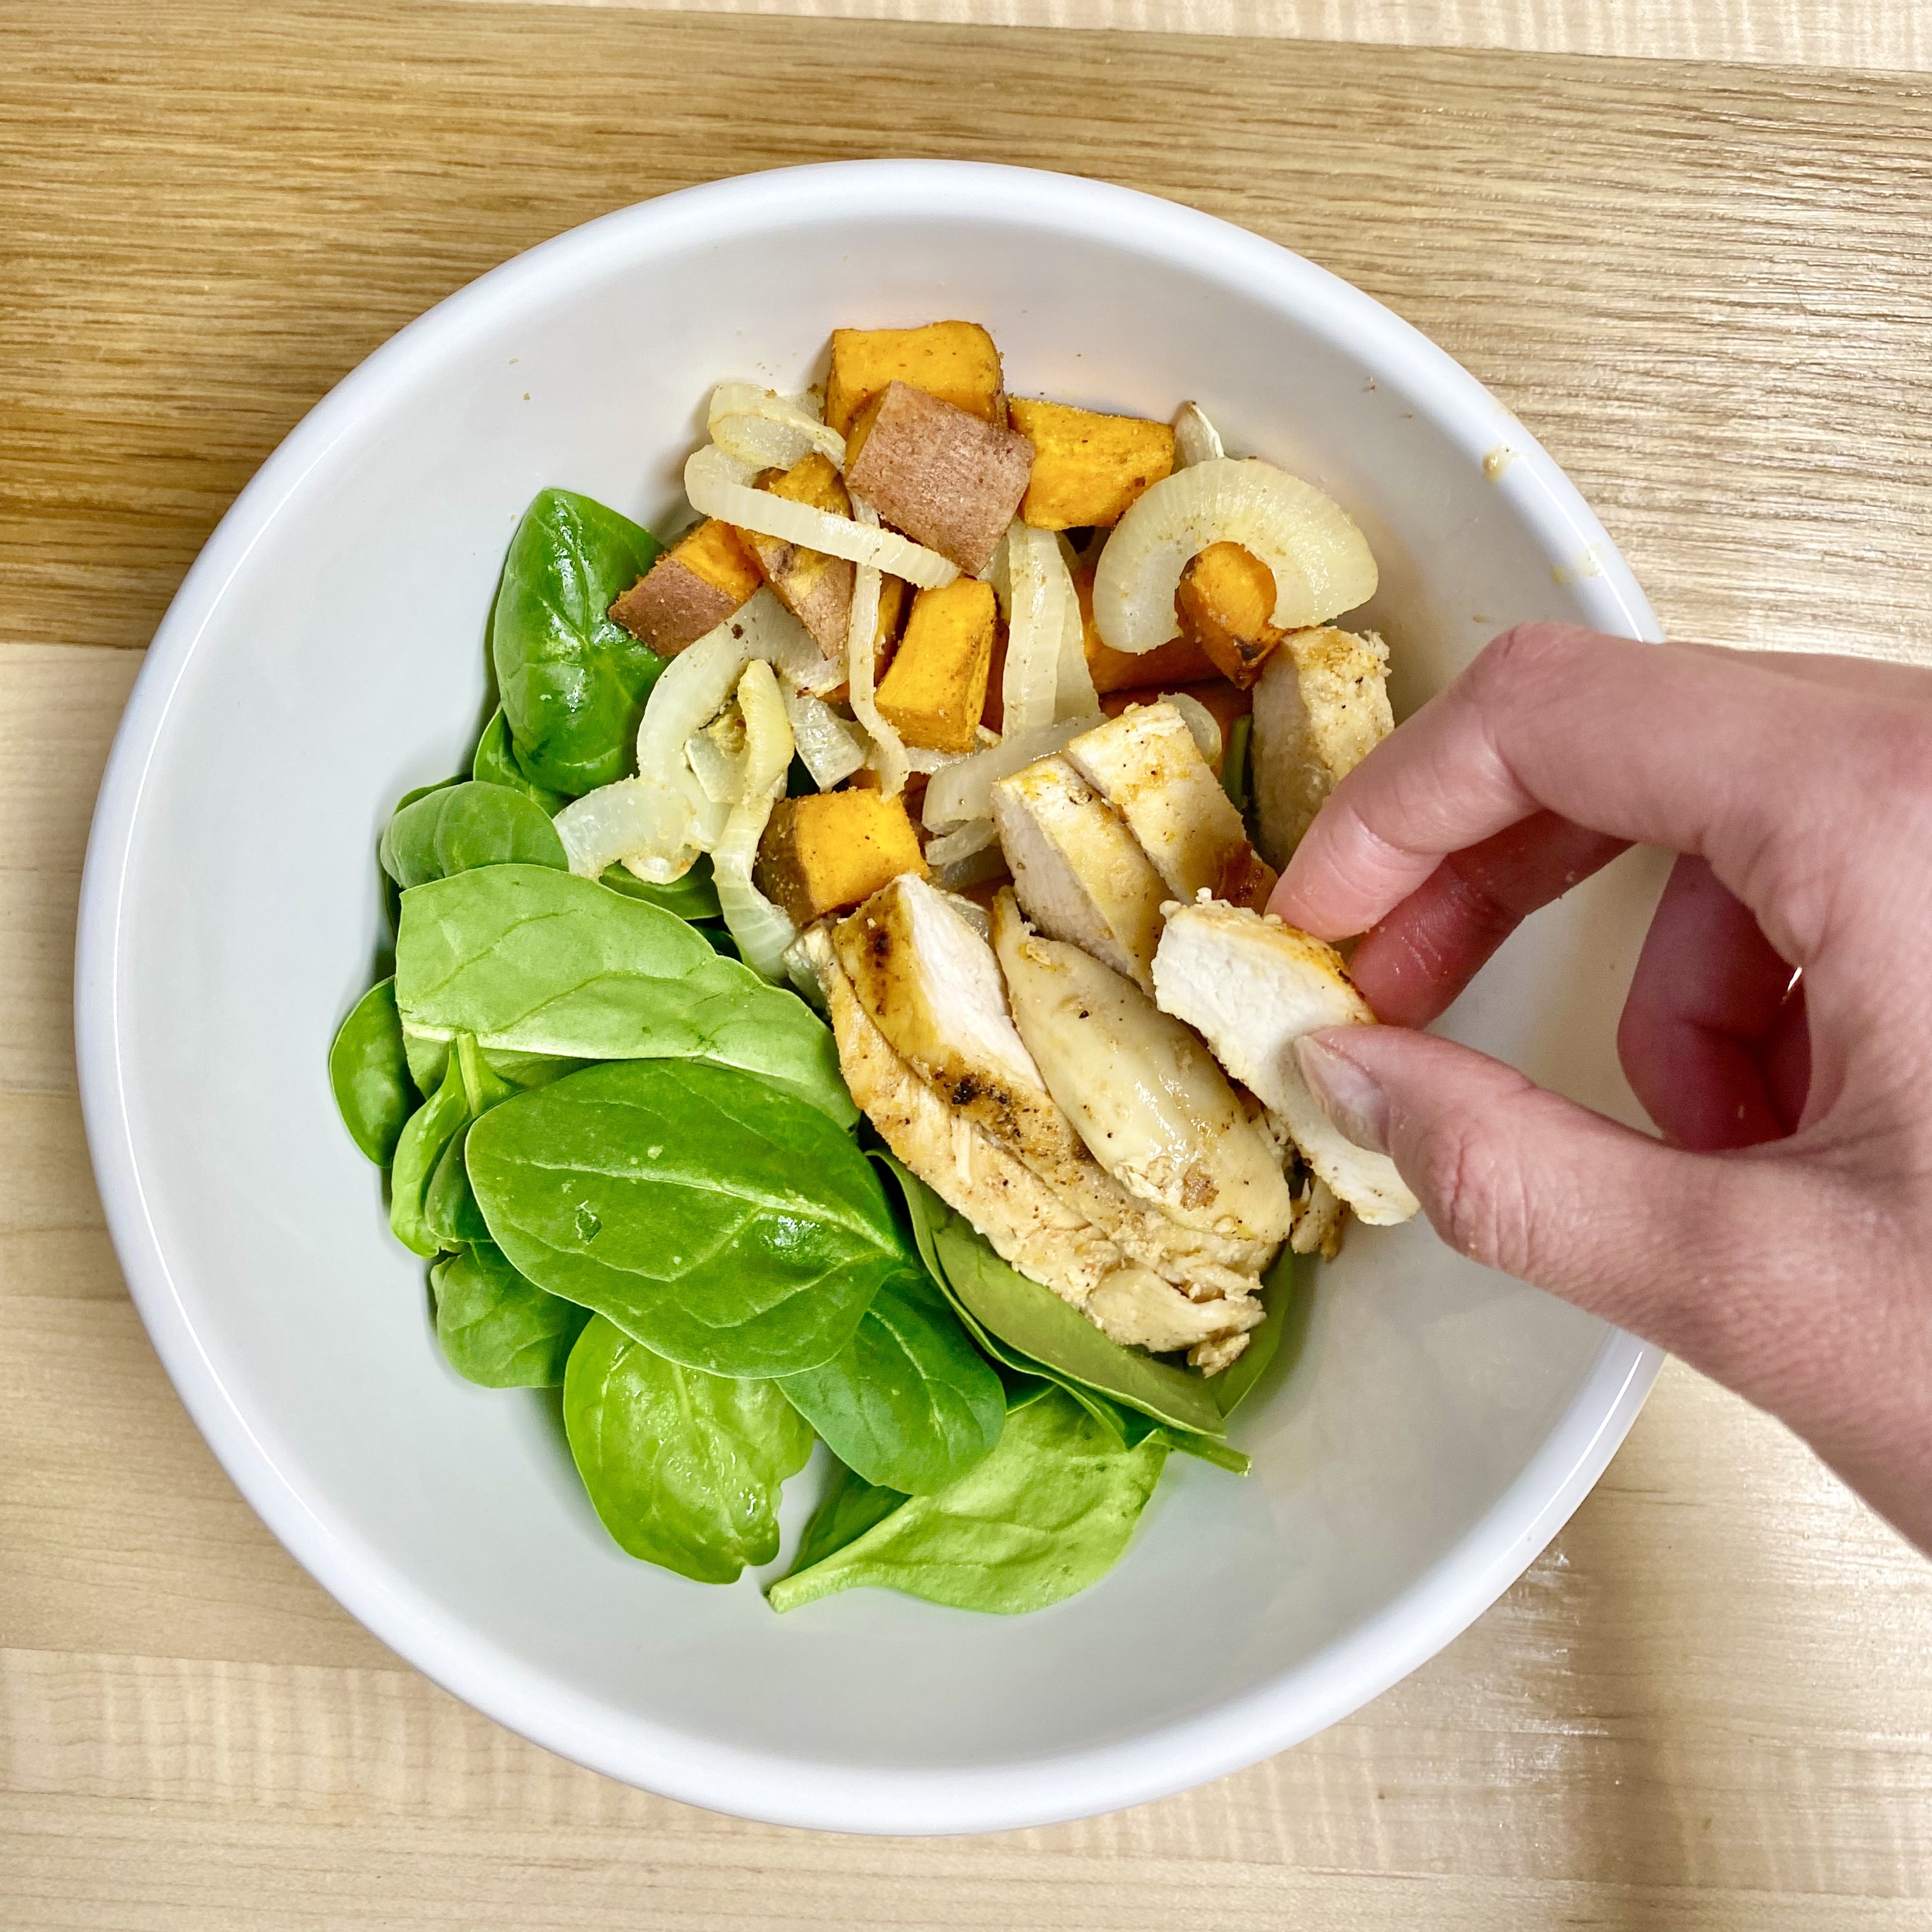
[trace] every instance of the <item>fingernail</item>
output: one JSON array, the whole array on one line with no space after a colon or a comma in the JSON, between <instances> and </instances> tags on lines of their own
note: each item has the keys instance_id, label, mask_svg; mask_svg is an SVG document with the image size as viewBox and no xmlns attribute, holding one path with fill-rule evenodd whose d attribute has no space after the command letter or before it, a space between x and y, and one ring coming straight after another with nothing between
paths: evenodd
<instances>
[{"instance_id":1,"label":"fingernail","mask_svg":"<svg viewBox=\"0 0 1932 1932\"><path fill-rule=\"evenodd\" d=\"M1318 1036L1310 1034L1297 1040L1294 1045L1299 1065L1315 1096L1334 1126L1352 1142L1373 1151L1386 1154L1389 1150L1389 1101L1382 1086L1355 1062L1323 1042Z\"/></svg>"}]
</instances>

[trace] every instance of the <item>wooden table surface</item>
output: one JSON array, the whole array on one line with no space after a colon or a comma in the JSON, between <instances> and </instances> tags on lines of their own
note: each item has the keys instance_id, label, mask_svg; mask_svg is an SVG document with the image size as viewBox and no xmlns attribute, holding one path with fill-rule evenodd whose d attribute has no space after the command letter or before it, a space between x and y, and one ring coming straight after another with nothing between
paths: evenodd
<instances>
[{"instance_id":1,"label":"wooden table surface","mask_svg":"<svg viewBox=\"0 0 1932 1932\"><path fill-rule=\"evenodd\" d=\"M519 249L595 214L694 181L795 161L895 153L998 158L1108 177L1215 212L1298 248L1370 290L1443 342L1539 434L1592 500L1677 634L1932 657L1932 10L1896 0L786 0L746 14L557 4L0 2L0 1924L9 1928L1833 1928L1924 1925L1932 1894L1932 1573L1772 1423L1673 1366L1597 1491L1522 1581L1442 1657L1357 1716L1270 1762L1189 1795L1088 1823L965 1840L868 1840L749 1826L633 1792L556 1760L454 1702L356 1627L296 1567L232 1490L171 1394L125 1295L90 1178L75 1092L68 993L78 876L94 786L142 647L198 546L250 472L328 386L422 308Z\"/></svg>"}]
</instances>

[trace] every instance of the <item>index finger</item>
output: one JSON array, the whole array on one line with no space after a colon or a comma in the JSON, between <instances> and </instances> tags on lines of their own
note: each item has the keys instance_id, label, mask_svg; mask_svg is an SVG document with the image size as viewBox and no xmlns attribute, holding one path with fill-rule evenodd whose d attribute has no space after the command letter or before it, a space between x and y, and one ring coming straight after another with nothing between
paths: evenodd
<instances>
[{"instance_id":1,"label":"index finger","mask_svg":"<svg viewBox=\"0 0 1932 1932\"><path fill-rule=\"evenodd\" d=\"M1805 865L1807 842L1827 836L1848 783L1883 784L1888 706L1865 694L1802 682L1721 653L1612 638L1566 626L1534 623L1507 632L1342 781L1296 850L1273 894L1270 909L1302 928L1330 939L1365 932L1416 890L1445 859L1545 810L1596 833L1704 856L1729 886L1759 910L1804 880L1810 898L1789 910L1797 929L1777 938L1801 959L1814 949L1841 868Z\"/></svg>"}]
</instances>

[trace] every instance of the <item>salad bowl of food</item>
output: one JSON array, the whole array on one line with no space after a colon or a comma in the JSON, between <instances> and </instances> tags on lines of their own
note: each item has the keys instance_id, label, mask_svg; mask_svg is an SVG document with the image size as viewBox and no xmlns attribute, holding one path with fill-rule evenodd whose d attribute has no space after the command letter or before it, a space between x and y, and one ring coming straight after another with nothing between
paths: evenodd
<instances>
[{"instance_id":1,"label":"salad bowl of food","mask_svg":"<svg viewBox=\"0 0 1932 1932\"><path fill-rule=\"evenodd\" d=\"M1393 315L1305 262L1210 218L1114 188L1013 170L874 162L748 177L620 212L512 261L411 326L317 406L230 511L158 633L102 789L84 892L76 1007L90 1144L129 1285L183 1400L249 1501L326 1588L410 1661L502 1723L613 1776L743 1816L838 1828L928 1832L1022 1826L1136 1802L1254 1761L1352 1710L1454 1636L1520 1572L1600 1473L1655 1373L1652 1351L1443 1249L1390 1165L1336 1137L1293 1072L1298 1031L1372 1019L1333 952L1262 916L1274 873L1335 778L1506 622L1549 616L1654 635L1643 598L1574 488L1476 382ZM1587 1102L1635 1118L1609 1045L1647 880L1616 867L1519 935L1442 1024Z\"/></svg>"}]
</instances>

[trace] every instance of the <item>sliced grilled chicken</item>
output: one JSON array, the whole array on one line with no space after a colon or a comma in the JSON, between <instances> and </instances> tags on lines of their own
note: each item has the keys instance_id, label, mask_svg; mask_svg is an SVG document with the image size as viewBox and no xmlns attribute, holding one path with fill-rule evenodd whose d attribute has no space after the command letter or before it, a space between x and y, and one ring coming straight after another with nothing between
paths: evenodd
<instances>
[{"instance_id":1,"label":"sliced grilled chicken","mask_svg":"<svg viewBox=\"0 0 1932 1932\"><path fill-rule=\"evenodd\" d=\"M1190 1028L1160 1011L1145 992L1076 946L1029 932L1012 891L1002 891L995 902L992 934L1015 1022L1050 1092L1100 1165L1130 1193L1186 1228L1246 1240L1277 1243L1289 1237L1295 1220L1292 1197L1274 1145L1250 1120L1210 1052Z\"/></svg>"},{"instance_id":2,"label":"sliced grilled chicken","mask_svg":"<svg viewBox=\"0 0 1932 1932\"><path fill-rule=\"evenodd\" d=\"M1296 1254L1318 1253L1332 1260L1340 1251L1346 1210L1331 1189L1312 1172L1305 1172L1302 1187L1295 1193L1296 1222L1288 1245Z\"/></svg>"},{"instance_id":3,"label":"sliced grilled chicken","mask_svg":"<svg viewBox=\"0 0 1932 1932\"><path fill-rule=\"evenodd\" d=\"M1082 1159L1083 1151L1071 1124L1055 1102L1012 1018L1000 969L988 941L946 894L916 876L905 874L881 888L835 928L834 944L840 964L866 1011L892 1048L920 1076L938 1088L954 1109L1049 1177Z\"/></svg>"},{"instance_id":4,"label":"sliced grilled chicken","mask_svg":"<svg viewBox=\"0 0 1932 1932\"><path fill-rule=\"evenodd\" d=\"M1259 843L1264 857L1274 866L1282 867L1334 785L1394 727L1387 690L1388 650L1380 637L1324 628L1290 633L1270 658L1253 694L1253 758Z\"/></svg>"},{"instance_id":5,"label":"sliced grilled chicken","mask_svg":"<svg viewBox=\"0 0 1932 1932\"><path fill-rule=\"evenodd\" d=\"M990 945L942 892L904 874L877 892L837 928L834 943L842 968L866 1012L893 1051L938 1089L950 1108L1027 1164L1084 1221L1092 1223L1126 1254L1198 1300L1246 1292L1279 1244L1190 1228L1130 1195L1098 1164L1050 1093L1011 1020L1000 969Z\"/></svg>"},{"instance_id":6,"label":"sliced grilled chicken","mask_svg":"<svg viewBox=\"0 0 1932 1932\"><path fill-rule=\"evenodd\" d=\"M1151 961L1162 931L1160 905L1169 895L1162 878L1124 822L1062 757L1040 759L992 787L993 817L1022 907L1036 927L1050 937L1078 946L1150 992Z\"/></svg>"},{"instance_id":7,"label":"sliced grilled chicken","mask_svg":"<svg viewBox=\"0 0 1932 1932\"><path fill-rule=\"evenodd\" d=\"M1155 960L1156 997L1162 1010L1186 1021L1201 1033L1224 1068L1280 1117L1314 1174L1369 1225L1391 1225L1412 1218L1420 1205L1388 1157L1348 1142L1324 1114L1302 1076L1292 1046L1301 1035L1328 1027L1374 1023L1374 1016L1350 982L1334 949L1275 920L1228 904L1207 902L1177 907L1171 913Z\"/></svg>"},{"instance_id":8,"label":"sliced grilled chicken","mask_svg":"<svg viewBox=\"0 0 1932 1932\"><path fill-rule=\"evenodd\" d=\"M1188 1348L1190 1361L1210 1373L1234 1359L1245 1346L1246 1333L1266 1317L1262 1303L1250 1296L1220 1298L1198 1303L1190 1300L1144 1268L1130 1265L1112 1271L1093 1290L1083 1311L1109 1338L1127 1346L1138 1345L1157 1354Z\"/></svg>"},{"instance_id":9,"label":"sliced grilled chicken","mask_svg":"<svg viewBox=\"0 0 1932 1932\"><path fill-rule=\"evenodd\" d=\"M1094 1225L1066 1204L1027 1165L953 1109L936 1088L919 1077L874 1023L841 966L830 933L820 926L804 934L802 944L825 996L844 1078L855 1100L901 1160L958 1211L967 1216L1009 1264L1078 1307L1101 1280L1124 1264L1124 1255Z\"/></svg>"},{"instance_id":10,"label":"sliced grilled chicken","mask_svg":"<svg viewBox=\"0 0 1932 1932\"><path fill-rule=\"evenodd\" d=\"M1164 701L1127 709L1119 716L1071 740L1064 757L1123 819L1174 898L1191 902L1204 889L1215 898L1260 909L1273 886L1276 876L1250 846L1239 813L1226 794L1178 709Z\"/></svg>"},{"instance_id":11,"label":"sliced grilled chicken","mask_svg":"<svg viewBox=\"0 0 1932 1932\"><path fill-rule=\"evenodd\" d=\"M1240 1354L1246 1331L1263 1318L1260 1304L1245 1292L1196 1301L1143 1266L1134 1263L1090 1220L912 1070L874 1022L841 966L832 935L821 926L803 934L800 949L818 977L833 1026L842 1072L854 1097L900 1160L958 1212L965 1215L1009 1264L1089 1315L1114 1340L1160 1352L1187 1347L1205 1373L1216 1372Z\"/></svg>"}]
</instances>

